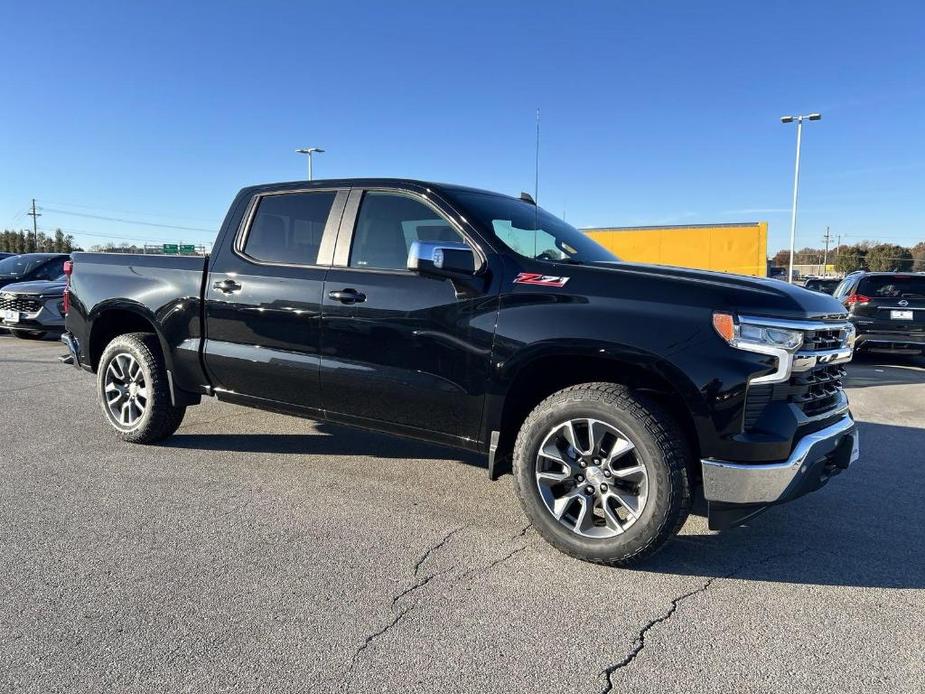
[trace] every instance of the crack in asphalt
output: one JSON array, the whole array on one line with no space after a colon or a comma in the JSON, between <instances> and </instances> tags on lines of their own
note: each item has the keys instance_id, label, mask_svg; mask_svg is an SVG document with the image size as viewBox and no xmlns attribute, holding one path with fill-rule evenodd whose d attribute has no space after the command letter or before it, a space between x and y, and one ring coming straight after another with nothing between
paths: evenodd
<instances>
[{"instance_id":1,"label":"crack in asphalt","mask_svg":"<svg viewBox=\"0 0 925 694\"><path fill-rule=\"evenodd\" d=\"M606 679L600 694L610 694L614 688L613 676L617 671L630 666L646 646L645 640L647 632L657 625L670 619L678 609L681 603L692 597L705 592L718 580L732 578L750 565L760 566L774 560L787 556L797 556L808 551L808 547L800 550L777 553L754 562L750 561L744 561L728 573L710 578L697 588L672 599L669 607L665 613L647 622L640 630L629 653L620 661L606 668L598 674Z\"/></svg>"},{"instance_id":2,"label":"crack in asphalt","mask_svg":"<svg viewBox=\"0 0 925 694\"><path fill-rule=\"evenodd\" d=\"M458 576L454 582L458 584L467 579L479 574L485 573L496 566L505 562L521 552L525 551L530 544L524 544L501 557L492 561L485 566L468 569ZM525 536L532 524L528 523L518 533L511 537L512 541Z\"/></svg>"},{"instance_id":3,"label":"crack in asphalt","mask_svg":"<svg viewBox=\"0 0 925 694\"><path fill-rule=\"evenodd\" d=\"M405 597L421 589L436 578L448 574L456 568L455 564L447 569L421 577L421 570L432 555L450 541L453 536L470 526L466 524L455 528L447 533L437 542L428 548L415 563L413 571L414 582L391 598L390 608L393 613L392 619L378 630L366 636L352 656L342 682L342 688L347 691L361 655L374 641L384 636L398 625L416 607L414 604L401 608L398 603ZM529 546L525 544L482 567L468 570L459 575L453 583L456 584L476 574L485 572L525 550ZM532 524L528 523L517 533L511 537L512 541L525 536Z\"/></svg>"},{"instance_id":4,"label":"crack in asphalt","mask_svg":"<svg viewBox=\"0 0 925 694\"><path fill-rule=\"evenodd\" d=\"M342 683L343 690L349 690L350 683L358 661L362 653L369 647L371 643L384 635L399 624L403 618L415 608L414 604L395 611L399 601L403 598L427 585L431 580L452 570L455 567L420 578L421 569L428 559L454 536L469 525L461 525L448 532L436 543L431 546L425 551L414 565L413 574L414 580L411 585L392 597L390 607L393 612L393 616L391 620L378 630L366 636L363 642L354 652Z\"/></svg>"}]
</instances>

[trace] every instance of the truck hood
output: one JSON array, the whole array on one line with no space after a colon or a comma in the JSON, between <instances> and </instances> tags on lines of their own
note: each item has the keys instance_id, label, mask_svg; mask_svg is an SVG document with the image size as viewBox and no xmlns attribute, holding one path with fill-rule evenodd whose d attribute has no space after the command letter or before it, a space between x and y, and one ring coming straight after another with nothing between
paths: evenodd
<instances>
[{"instance_id":1,"label":"truck hood","mask_svg":"<svg viewBox=\"0 0 925 694\"><path fill-rule=\"evenodd\" d=\"M5 293L12 293L24 295L62 296L67 283L55 280L37 280L35 281L12 283L1 287L0 292Z\"/></svg>"},{"instance_id":2,"label":"truck hood","mask_svg":"<svg viewBox=\"0 0 925 694\"><path fill-rule=\"evenodd\" d=\"M581 265L557 265L562 275L594 275L598 281L619 275L638 284L642 297L648 292L669 297L673 295L678 303L684 304L686 297L701 306L706 302L716 310L724 310L746 314L751 312L756 315L794 319L844 318L848 315L843 305L832 296L804 289L780 280L677 267L616 261Z\"/></svg>"}]
</instances>

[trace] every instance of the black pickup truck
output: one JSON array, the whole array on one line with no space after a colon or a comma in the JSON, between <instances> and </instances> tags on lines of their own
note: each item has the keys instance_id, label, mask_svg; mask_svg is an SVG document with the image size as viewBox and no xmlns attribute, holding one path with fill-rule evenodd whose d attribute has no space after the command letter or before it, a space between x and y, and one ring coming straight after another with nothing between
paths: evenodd
<instances>
[{"instance_id":1,"label":"black pickup truck","mask_svg":"<svg viewBox=\"0 0 925 694\"><path fill-rule=\"evenodd\" d=\"M524 512L544 538L569 555L600 563L628 564L650 554L681 528L696 490L702 487L713 529L737 524L766 508L816 489L858 457L858 435L840 382L852 353L854 330L838 300L777 281L622 262L572 227L537 207L527 194L517 198L459 186L395 179L354 179L262 185L243 189L232 203L209 258L74 253L70 274L65 341L73 363L96 374L102 413L124 441L150 444L171 435L201 396L447 444L485 453L491 478L510 467Z\"/></svg>"}]
</instances>

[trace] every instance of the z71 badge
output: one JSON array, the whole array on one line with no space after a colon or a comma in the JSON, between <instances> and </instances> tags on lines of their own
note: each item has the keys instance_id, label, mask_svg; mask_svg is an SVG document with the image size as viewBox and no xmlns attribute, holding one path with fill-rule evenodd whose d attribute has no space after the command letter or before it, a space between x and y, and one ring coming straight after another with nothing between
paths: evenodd
<instances>
[{"instance_id":1,"label":"z71 badge","mask_svg":"<svg viewBox=\"0 0 925 694\"><path fill-rule=\"evenodd\" d=\"M568 277L543 275L539 273L519 273L513 281L514 283L521 284L535 285L553 287L563 287L570 278Z\"/></svg>"}]
</instances>

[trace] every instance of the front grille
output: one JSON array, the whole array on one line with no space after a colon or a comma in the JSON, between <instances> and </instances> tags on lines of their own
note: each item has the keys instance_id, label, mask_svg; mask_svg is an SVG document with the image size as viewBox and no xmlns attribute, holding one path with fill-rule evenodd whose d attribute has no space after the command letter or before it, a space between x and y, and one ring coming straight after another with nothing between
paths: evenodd
<instances>
[{"instance_id":1,"label":"front grille","mask_svg":"<svg viewBox=\"0 0 925 694\"><path fill-rule=\"evenodd\" d=\"M0 293L0 310L10 310L31 313L37 312L41 309L42 303L39 299L14 294Z\"/></svg>"},{"instance_id":2,"label":"front grille","mask_svg":"<svg viewBox=\"0 0 925 694\"><path fill-rule=\"evenodd\" d=\"M793 404L808 417L824 418L827 413L834 412L841 402L842 379L847 374L843 364L818 364L804 371L794 371L787 382L775 384L755 384L748 387L743 416L743 429L750 432L760 427L761 419L771 403L782 402ZM850 327L834 326L805 331L803 343L798 353L798 357L831 356L834 350L842 350L847 346Z\"/></svg>"},{"instance_id":3,"label":"front grille","mask_svg":"<svg viewBox=\"0 0 925 694\"><path fill-rule=\"evenodd\" d=\"M809 352L836 349L840 348L845 342L847 338L846 330L840 328L828 328L830 329L810 330L805 332L802 351L811 351Z\"/></svg>"},{"instance_id":4,"label":"front grille","mask_svg":"<svg viewBox=\"0 0 925 694\"><path fill-rule=\"evenodd\" d=\"M794 403L808 416L814 417L822 414L834 408L839 403L839 394L842 389L842 379L846 374L846 369L841 365L822 365L808 371L794 374L787 385L789 389L788 396L788 401Z\"/></svg>"}]
</instances>

